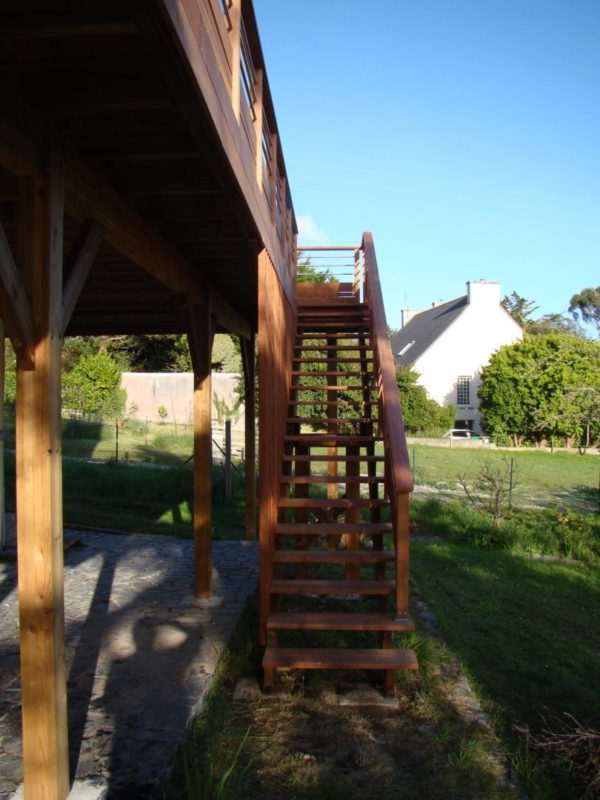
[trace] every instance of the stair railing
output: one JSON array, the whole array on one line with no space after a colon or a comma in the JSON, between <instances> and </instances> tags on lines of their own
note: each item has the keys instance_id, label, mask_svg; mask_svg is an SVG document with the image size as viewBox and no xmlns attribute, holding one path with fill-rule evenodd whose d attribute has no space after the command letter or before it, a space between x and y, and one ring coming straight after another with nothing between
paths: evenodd
<instances>
[{"instance_id":1,"label":"stair railing","mask_svg":"<svg viewBox=\"0 0 600 800\"><path fill-rule=\"evenodd\" d=\"M364 298L370 309L374 368L376 372L378 389L379 422L384 445L385 472L386 486L390 502L396 555L396 613L399 617L408 613L409 513L409 496L413 489L413 481L396 379L395 367L389 333L386 321L383 299L372 233L364 232L362 242L364 281Z\"/></svg>"}]
</instances>

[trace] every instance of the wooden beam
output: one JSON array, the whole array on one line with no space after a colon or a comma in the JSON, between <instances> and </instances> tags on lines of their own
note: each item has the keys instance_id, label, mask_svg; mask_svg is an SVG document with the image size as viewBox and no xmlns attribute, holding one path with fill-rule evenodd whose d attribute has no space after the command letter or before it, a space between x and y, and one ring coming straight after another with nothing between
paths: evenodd
<instances>
[{"instance_id":1,"label":"wooden beam","mask_svg":"<svg viewBox=\"0 0 600 800\"><path fill-rule=\"evenodd\" d=\"M245 523L246 539L252 540L256 539L256 512L257 508L256 487L256 414L255 391L255 345L254 336L249 340L241 340L242 360L245 384L245 394L244 399L245 417Z\"/></svg>"},{"instance_id":2,"label":"wooden beam","mask_svg":"<svg viewBox=\"0 0 600 800\"><path fill-rule=\"evenodd\" d=\"M63 314L62 329L63 335L71 318L77 302L101 244L104 234L104 228L93 220L88 220L83 227L80 238L69 257L70 268L67 281L63 293Z\"/></svg>"},{"instance_id":3,"label":"wooden beam","mask_svg":"<svg viewBox=\"0 0 600 800\"><path fill-rule=\"evenodd\" d=\"M11 335L16 338L15 345L18 353L23 347L30 355L33 349L34 337L33 320L30 303L22 283L21 276L14 259L2 225L0 222L0 277L4 290L6 299L10 307L11 320L17 328ZM31 363L31 354L26 360Z\"/></svg>"},{"instance_id":4,"label":"wooden beam","mask_svg":"<svg viewBox=\"0 0 600 800\"><path fill-rule=\"evenodd\" d=\"M86 164L75 152L64 148L65 210L73 218L81 222L93 219L105 229L104 239L107 243L172 290L191 299L200 298L201 303L208 286L202 275L144 219L115 192L98 173ZM3 105L0 120L0 165L19 176L38 174L42 167L44 150L41 121L32 111L22 108L14 99L1 94L0 101ZM251 335L250 323L223 297L211 289L214 303L214 315L223 328L246 338Z\"/></svg>"},{"instance_id":5,"label":"wooden beam","mask_svg":"<svg viewBox=\"0 0 600 800\"><path fill-rule=\"evenodd\" d=\"M64 637L62 489L61 466L60 359L62 324L63 198L62 166L57 155L43 178L26 178L21 181L18 226L24 257L23 278L31 303L35 328L34 346L35 364L32 370L17 368L16 440L16 480L21 682L23 730L24 799L65 800L69 791L69 775Z\"/></svg>"},{"instance_id":6,"label":"wooden beam","mask_svg":"<svg viewBox=\"0 0 600 800\"><path fill-rule=\"evenodd\" d=\"M188 338L194 373L194 396L193 400L194 436L194 505L193 522L195 549L195 595L201 598L210 596L212 587L212 442L211 413L212 409L211 364L212 345L214 332L210 299L208 295L204 303L195 303L188 306L189 333Z\"/></svg>"}]
</instances>

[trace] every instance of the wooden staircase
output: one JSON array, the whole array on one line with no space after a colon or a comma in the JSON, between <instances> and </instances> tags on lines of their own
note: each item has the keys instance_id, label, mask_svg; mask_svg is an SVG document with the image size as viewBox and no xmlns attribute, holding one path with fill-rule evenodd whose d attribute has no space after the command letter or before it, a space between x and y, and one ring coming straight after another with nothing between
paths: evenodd
<instances>
[{"instance_id":1,"label":"wooden staircase","mask_svg":"<svg viewBox=\"0 0 600 800\"><path fill-rule=\"evenodd\" d=\"M418 668L414 652L392 647L393 634L413 629L406 607L407 587L398 588L396 576L399 554L395 548L397 503L389 504L390 475L386 475L384 450L379 355L374 340L372 308L368 302L346 301L298 307L277 515L269 546L268 614L266 620L266 649L263 662L265 689L271 690L277 668L383 670L385 694L393 692L395 670ZM402 565L403 580L407 583L407 567ZM331 646L341 639L343 631L343 647Z\"/></svg>"}]
</instances>

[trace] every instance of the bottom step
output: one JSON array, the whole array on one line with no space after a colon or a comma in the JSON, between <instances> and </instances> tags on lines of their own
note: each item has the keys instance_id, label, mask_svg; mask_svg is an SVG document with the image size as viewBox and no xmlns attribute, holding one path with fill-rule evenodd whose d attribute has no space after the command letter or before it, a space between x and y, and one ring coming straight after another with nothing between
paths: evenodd
<instances>
[{"instance_id":1,"label":"bottom step","mask_svg":"<svg viewBox=\"0 0 600 800\"><path fill-rule=\"evenodd\" d=\"M395 670L403 669L410 670L418 670L418 663L414 651L410 650L386 649L341 649L331 648L327 649L305 648L277 648L273 647L266 649L263 660L264 669L286 668L301 669L355 669L368 670L372 669Z\"/></svg>"}]
</instances>

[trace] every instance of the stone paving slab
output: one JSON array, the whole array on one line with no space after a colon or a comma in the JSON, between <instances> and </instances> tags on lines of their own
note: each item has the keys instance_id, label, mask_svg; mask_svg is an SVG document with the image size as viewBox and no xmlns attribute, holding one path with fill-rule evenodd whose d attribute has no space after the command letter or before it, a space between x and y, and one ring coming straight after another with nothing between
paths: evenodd
<instances>
[{"instance_id":1,"label":"stone paving slab","mask_svg":"<svg viewBox=\"0 0 600 800\"><path fill-rule=\"evenodd\" d=\"M213 543L213 599L208 604L193 597L193 542L155 535L123 535L67 530L65 558L65 630L71 770L76 779L69 798L150 798L164 778L189 720L200 710L221 652L232 633L249 594L256 588L258 573L258 550L255 542L217 541ZM16 586L16 564L11 559L11 524L8 520L8 547L0 566L0 800L13 799L22 780L18 628L18 600Z\"/></svg>"}]
</instances>

